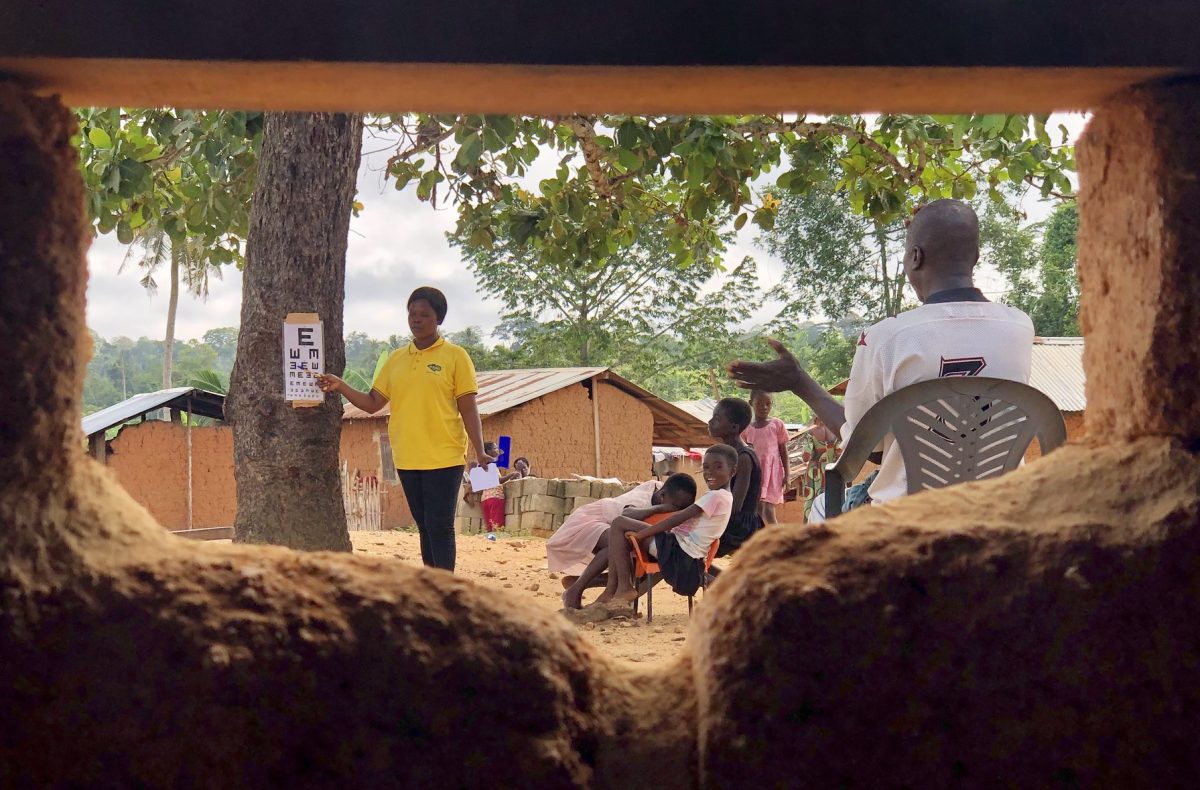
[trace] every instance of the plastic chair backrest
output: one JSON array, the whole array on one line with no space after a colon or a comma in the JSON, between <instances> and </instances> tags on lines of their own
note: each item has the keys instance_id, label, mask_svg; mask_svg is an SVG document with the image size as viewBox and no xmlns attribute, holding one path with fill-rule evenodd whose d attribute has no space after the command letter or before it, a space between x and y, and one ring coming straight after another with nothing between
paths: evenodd
<instances>
[{"instance_id":1,"label":"plastic chair backrest","mask_svg":"<svg viewBox=\"0 0 1200 790\"><path fill-rule=\"evenodd\" d=\"M841 514L846 482L856 476L872 452L889 433L894 436L903 458L909 493L998 476L1017 467L1036 435L1043 456L1065 443L1066 429L1061 413L1047 395L1021 382L985 377L946 377L913 384L891 393L872 406L856 426L839 459L826 468L826 518Z\"/></svg>"},{"instance_id":2,"label":"plastic chair backrest","mask_svg":"<svg viewBox=\"0 0 1200 790\"><path fill-rule=\"evenodd\" d=\"M709 548L704 564L704 568L706 571L710 569L712 563L715 559L719 546L721 540L717 539L712 542Z\"/></svg>"}]
</instances>

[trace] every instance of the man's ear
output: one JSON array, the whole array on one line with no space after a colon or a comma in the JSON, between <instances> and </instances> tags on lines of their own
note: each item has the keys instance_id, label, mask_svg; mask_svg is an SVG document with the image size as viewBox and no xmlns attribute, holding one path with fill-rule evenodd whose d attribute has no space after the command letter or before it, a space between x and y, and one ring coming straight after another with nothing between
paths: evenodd
<instances>
[{"instance_id":1,"label":"man's ear","mask_svg":"<svg viewBox=\"0 0 1200 790\"><path fill-rule=\"evenodd\" d=\"M923 265L925 256L923 250L920 246L913 246L911 249L910 258L911 262L910 267L913 271L920 269Z\"/></svg>"}]
</instances>

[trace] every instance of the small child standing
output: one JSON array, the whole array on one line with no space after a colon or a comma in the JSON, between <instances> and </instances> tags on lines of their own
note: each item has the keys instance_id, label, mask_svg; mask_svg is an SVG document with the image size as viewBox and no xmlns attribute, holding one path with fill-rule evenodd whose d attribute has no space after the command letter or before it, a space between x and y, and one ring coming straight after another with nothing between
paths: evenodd
<instances>
[{"instance_id":1,"label":"small child standing","mask_svg":"<svg viewBox=\"0 0 1200 790\"><path fill-rule=\"evenodd\" d=\"M638 597L633 578L633 567L627 533L635 533L645 552L657 560L664 579L677 594L693 595L703 583L705 559L713 542L719 540L731 517L733 496L728 487L738 460L738 451L727 445L715 445L706 452L703 462L703 476L710 490L689 506L671 514L652 525L623 515L615 519L609 532L608 561L609 565L608 586L595 603L603 603L609 600L631 602Z\"/></svg>"},{"instance_id":2,"label":"small child standing","mask_svg":"<svg viewBox=\"0 0 1200 790\"><path fill-rule=\"evenodd\" d=\"M771 394L761 390L752 390L750 401L755 419L742 435L743 440L754 448L762 471L762 484L760 504L760 513L765 524L777 524L776 505L782 505L789 475L789 462L787 446L788 437L786 428L782 420L770 416L773 400Z\"/></svg>"},{"instance_id":3,"label":"small child standing","mask_svg":"<svg viewBox=\"0 0 1200 790\"><path fill-rule=\"evenodd\" d=\"M727 528L723 533L717 555L723 557L732 554L764 524L758 510L762 486L762 474L757 455L741 438L742 433L750 426L752 419L751 405L741 398L726 398L719 401L709 422L709 432L711 436L732 448L737 455L731 488L732 498L732 513Z\"/></svg>"},{"instance_id":4,"label":"small child standing","mask_svg":"<svg viewBox=\"0 0 1200 790\"><path fill-rule=\"evenodd\" d=\"M513 470L507 472L500 477L500 485L480 491L480 506L482 511L487 532L491 533L498 529L503 528L505 521L505 498L503 486L508 481L525 477L532 476L528 460L522 456L515 460ZM500 452L495 442L487 441L485 445L485 452L494 457ZM469 480L467 484L468 493L464 497L469 496Z\"/></svg>"}]
</instances>

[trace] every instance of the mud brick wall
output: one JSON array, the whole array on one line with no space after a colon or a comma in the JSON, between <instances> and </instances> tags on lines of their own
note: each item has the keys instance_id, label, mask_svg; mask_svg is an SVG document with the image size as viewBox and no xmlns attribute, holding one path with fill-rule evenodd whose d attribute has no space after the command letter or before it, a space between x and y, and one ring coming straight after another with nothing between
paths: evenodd
<instances>
[{"instance_id":1,"label":"mud brick wall","mask_svg":"<svg viewBox=\"0 0 1200 790\"><path fill-rule=\"evenodd\" d=\"M176 530L187 529L187 428L178 422L148 421L123 428L110 444L112 453L106 463L116 474L123 487L166 528ZM233 470L232 429L227 426L192 427L193 528L232 526L236 507L236 487Z\"/></svg>"},{"instance_id":2,"label":"mud brick wall","mask_svg":"<svg viewBox=\"0 0 1200 790\"><path fill-rule=\"evenodd\" d=\"M623 480L646 479L650 474L653 433L653 416L646 405L609 384L600 383L597 389L599 396L601 467L598 473L595 467L595 437L592 405L588 388L581 384L571 385L496 415L485 418L483 422L484 436L490 440L502 435L512 436L513 455L528 457L536 474L548 478L565 478L579 474L619 478Z\"/></svg>"},{"instance_id":3,"label":"mud brick wall","mask_svg":"<svg viewBox=\"0 0 1200 790\"><path fill-rule=\"evenodd\" d=\"M602 498L620 496L638 483L627 484L571 479L526 478L505 483L505 532L514 535L525 535L543 538L549 538L568 515L578 508ZM469 506L460 502L455 526L462 535L479 534L486 531L481 510L478 506Z\"/></svg>"}]
</instances>

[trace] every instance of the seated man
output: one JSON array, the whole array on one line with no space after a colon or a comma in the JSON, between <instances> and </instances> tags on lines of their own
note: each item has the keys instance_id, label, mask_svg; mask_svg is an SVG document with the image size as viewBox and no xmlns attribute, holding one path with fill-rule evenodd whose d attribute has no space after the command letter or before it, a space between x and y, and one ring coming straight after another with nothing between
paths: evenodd
<instances>
[{"instance_id":1,"label":"seated man","mask_svg":"<svg viewBox=\"0 0 1200 790\"><path fill-rule=\"evenodd\" d=\"M939 377L983 375L1028 383L1034 330L1030 318L1018 309L988 301L974 285L972 272L979 258L979 222L970 204L955 200L937 200L917 210L909 226L903 263L906 276L923 305L873 325L860 335L843 404L839 403L798 364L794 356L776 340L768 341L779 357L767 363L736 361L729 366L730 375L741 387L794 392L845 441L868 409L885 396L907 385ZM881 467L869 490L869 501L879 503L905 495L908 489L901 454L891 436L884 441ZM823 521L824 497L818 497L809 521Z\"/></svg>"}]
</instances>

